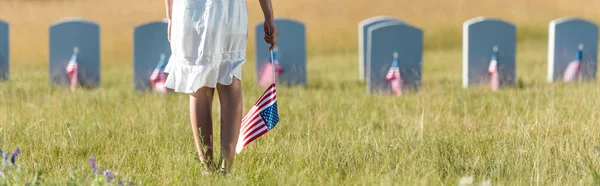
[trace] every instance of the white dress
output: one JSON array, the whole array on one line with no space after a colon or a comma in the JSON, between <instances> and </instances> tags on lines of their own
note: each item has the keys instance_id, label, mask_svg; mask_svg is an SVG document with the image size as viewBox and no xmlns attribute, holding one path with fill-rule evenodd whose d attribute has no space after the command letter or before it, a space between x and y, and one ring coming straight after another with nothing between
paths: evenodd
<instances>
[{"instance_id":1,"label":"white dress","mask_svg":"<svg viewBox=\"0 0 600 186\"><path fill-rule=\"evenodd\" d=\"M230 85L235 77L241 80L242 66L245 62L248 24L246 0L174 0L172 10L171 47L172 53L164 72L169 73L166 82L166 87L173 89L175 92L192 93L203 87L215 88L217 84Z\"/></svg>"}]
</instances>

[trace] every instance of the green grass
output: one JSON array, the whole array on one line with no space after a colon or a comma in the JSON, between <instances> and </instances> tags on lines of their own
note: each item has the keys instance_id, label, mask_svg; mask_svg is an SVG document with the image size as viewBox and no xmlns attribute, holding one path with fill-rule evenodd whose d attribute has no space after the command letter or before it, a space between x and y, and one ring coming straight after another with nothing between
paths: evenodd
<instances>
[{"instance_id":1,"label":"green grass","mask_svg":"<svg viewBox=\"0 0 600 186\"><path fill-rule=\"evenodd\" d=\"M83 184L85 174L90 171L88 160L91 155L95 156L102 170L110 169L119 173L121 178L130 179L141 185L204 185L208 184L291 185L455 185L461 177L473 176L476 184L488 179L495 185L590 185L599 182L600 158L594 149L599 146L600 90L597 83L546 84L546 45L542 42L522 41L518 47L517 69L520 86L495 92L482 88L461 89L461 49L427 50L424 57L424 84L421 92L401 97L366 95L365 85L357 80L356 54L311 55L308 66L309 83L307 88L278 86L278 98L281 121L274 130L252 144L237 157L234 172L226 177L220 176L202 177L194 148L188 117L188 97L182 94L160 95L133 92L131 62L102 64L102 88L72 92L65 88L48 86L47 64L13 63L11 80L0 84L0 125L1 148L13 150L17 145L23 151L18 163L26 176L33 178L36 172L41 172L44 183L64 185L69 181ZM254 85L253 62L248 62L243 69L244 107L246 112L264 90ZM217 100L214 107L215 126L219 126L219 112ZM217 145L219 127L215 127L215 138Z\"/></svg>"}]
</instances>

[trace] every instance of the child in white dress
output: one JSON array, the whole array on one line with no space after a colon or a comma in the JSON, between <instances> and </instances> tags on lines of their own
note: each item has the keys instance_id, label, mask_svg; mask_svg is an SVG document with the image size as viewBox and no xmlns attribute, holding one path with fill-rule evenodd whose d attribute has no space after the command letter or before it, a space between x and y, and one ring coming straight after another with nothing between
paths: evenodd
<instances>
[{"instance_id":1,"label":"child in white dress","mask_svg":"<svg viewBox=\"0 0 600 186\"><path fill-rule=\"evenodd\" d=\"M172 54L164 71L169 73L166 83L167 87L177 92L190 94L190 118L194 139L200 160L208 169L217 168L213 155L211 105L215 88L218 92L221 106L221 154L222 164L219 169L226 172L230 170L234 159L237 140L239 133L242 114L242 93L241 80L242 66L245 62L248 24L247 6L245 0L165 0L169 29L168 37L171 44ZM275 26L271 0L259 0L264 14L265 22L265 41L273 47L276 43L278 34ZM201 135L197 134L199 128ZM207 147L203 151L202 146Z\"/></svg>"}]
</instances>

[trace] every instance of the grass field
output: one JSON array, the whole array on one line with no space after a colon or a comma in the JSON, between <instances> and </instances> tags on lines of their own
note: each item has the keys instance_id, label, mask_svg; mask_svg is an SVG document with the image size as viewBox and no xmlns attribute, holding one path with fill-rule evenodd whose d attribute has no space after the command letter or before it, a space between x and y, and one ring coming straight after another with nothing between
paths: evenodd
<instances>
[{"instance_id":1,"label":"grass field","mask_svg":"<svg viewBox=\"0 0 600 186\"><path fill-rule=\"evenodd\" d=\"M133 91L132 76L131 37L133 25L161 18L163 14L162 1L147 2L142 0L68 1L0 0L0 18L12 22L12 52L11 81L0 83L0 114L0 146L4 149L22 148L18 162L27 180L39 172L45 184L87 183L90 170L88 159L93 154L101 169L110 169L140 185L204 185L208 184L289 185L456 185L462 177L472 176L477 184L489 180L494 185L585 185L600 184L600 160L599 95L598 83L546 84L547 23L553 18L570 15L600 21L600 12L590 8L599 6L600 2L589 0L476 1L472 0L443 1L425 0L416 2L385 0L366 1L346 0L283 0L275 2L276 14L307 22L309 43L308 84L307 88L278 86L278 101L281 120L276 129L253 143L237 157L234 172L228 176L202 177L192 141L187 109L188 97L180 94L163 96ZM357 81L356 24L360 19L379 14L396 16L425 29L427 48L424 55L423 88L420 93L399 97L365 95L365 84ZM520 24L517 60L518 86L496 92L483 88L461 89L461 62L460 37L462 21L480 15L496 16ZM66 88L48 87L47 62L47 27L55 20L71 15L85 17L102 24L102 88L72 93ZM253 57L250 53L243 77L245 111L249 108L264 90L254 86ZM249 2L251 22L257 22L260 18L257 2ZM218 127L219 109L215 103L214 117Z\"/></svg>"}]
</instances>

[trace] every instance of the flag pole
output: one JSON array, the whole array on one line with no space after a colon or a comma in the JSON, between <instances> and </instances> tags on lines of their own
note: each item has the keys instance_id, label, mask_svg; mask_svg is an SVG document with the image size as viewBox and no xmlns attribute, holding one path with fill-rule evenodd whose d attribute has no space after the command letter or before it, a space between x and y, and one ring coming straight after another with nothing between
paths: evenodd
<instances>
[{"instance_id":1,"label":"flag pole","mask_svg":"<svg viewBox=\"0 0 600 186\"><path fill-rule=\"evenodd\" d=\"M272 65L271 67L272 71L273 84L276 84L276 79L274 71L275 66L274 63L274 53L272 49L270 51L271 66Z\"/></svg>"},{"instance_id":2,"label":"flag pole","mask_svg":"<svg viewBox=\"0 0 600 186\"><path fill-rule=\"evenodd\" d=\"M275 67L274 62L274 53L272 49L270 51L271 57L270 55L271 59L272 66L271 70L272 69L273 85L276 86L276 81L275 76L276 78L274 71ZM270 120L273 119L273 112L269 112L269 116ZM273 99L276 99L276 91L275 93L274 91L275 97L271 98ZM276 107L276 103L275 101L275 105ZM268 122L270 121L265 121Z\"/></svg>"}]
</instances>

